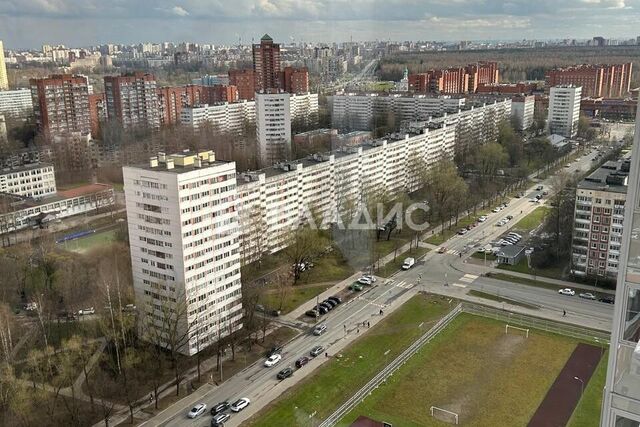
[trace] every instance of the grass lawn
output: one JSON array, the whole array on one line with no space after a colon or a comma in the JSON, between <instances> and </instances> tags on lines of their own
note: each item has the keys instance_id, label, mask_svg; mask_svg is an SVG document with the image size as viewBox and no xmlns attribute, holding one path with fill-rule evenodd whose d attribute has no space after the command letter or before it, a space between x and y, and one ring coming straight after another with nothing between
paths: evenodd
<instances>
[{"instance_id":1,"label":"grass lawn","mask_svg":"<svg viewBox=\"0 0 640 427\"><path fill-rule=\"evenodd\" d=\"M280 309L284 315L288 313L309 300L320 294L332 286L332 284L325 284L321 285L308 285L290 286L284 293L283 299L281 296L282 295L278 289L270 289L265 292L260 300L260 304L262 304L269 309Z\"/></svg>"},{"instance_id":2,"label":"grass lawn","mask_svg":"<svg viewBox=\"0 0 640 427\"><path fill-rule=\"evenodd\" d=\"M528 232L534 229L540 225L543 221L545 216L550 209L549 207L542 206L537 208L529 214L522 219L515 225L514 230L519 230L524 232Z\"/></svg>"},{"instance_id":3,"label":"grass lawn","mask_svg":"<svg viewBox=\"0 0 640 427\"><path fill-rule=\"evenodd\" d=\"M375 274L382 277L388 277L399 270L400 270L406 258L411 257L415 258L417 260L424 255L429 252L429 249L419 247L398 255L395 261L391 261L377 270L376 270Z\"/></svg>"},{"instance_id":4,"label":"grass lawn","mask_svg":"<svg viewBox=\"0 0 640 427\"><path fill-rule=\"evenodd\" d=\"M391 377L337 424L346 427L360 415L402 426L445 426L449 425L430 416L429 408L433 405L458 413L461 425L486 426L522 426L526 425L546 394L549 388L575 348L577 341L566 337L548 334L533 330L528 339L518 334L505 335L503 322L462 313L449 326L426 345Z\"/></svg>"},{"instance_id":5,"label":"grass lawn","mask_svg":"<svg viewBox=\"0 0 640 427\"><path fill-rule=\"evenodd\" d=\"M459 220L457 225L452 224L450 229L447 227L444 228L441 233L435 234L424 240L425 242L436 245L441 245L454 235L456 234L458 230L467 226L475 222L480 214L476 216L472 215Z\"/></svg>"},{"instance_id":6,"label":"grass lawn","mask_svg":"<svg viewBox=\"0 0 640 427\"><path fill-rule=\"evenodd\" d=\"M504 270L513 271L521 273L528 274L546 277L550 278L564 280L563 273L564 267L558 267L542 269L530 269L528 266L528 262L526 257L524 257L515 265L500 264L497 268Z\"/></svg>"},{"instance_id":7,"label":"grass lawn","mask_svg":"<svg viewBox=\"0 0 640 427\"><path fill-rule=\"evenodd\" d=\"M454 306L443 298L419 294L407 302L386 319L371 329L342 353L342 359L333 358L321 367L311 376L292 388L250 420L246 425L261 426L292 426L317 425L319 420L323 419L373 377L383 367L413 342ZM315 417L308 417L311 413L316 413ZM418 326L421 322L425 322L422 328Z\"/></svg>"},{"instance_id":8,"label":"grass lawn","mask_svg":"<svg viewBox=\"0 0 640 427\"><path fill-rule=\"evenodd\" d=\"M527 308L532 309L538 309L538 307L530 304L524 303L507 298L485 292L475 290L471 290L467 292L468 295L486 299L499 302L502 302L513 305Z\"/></svg>"},{"instance_id":9,"label":"grass lawn","mask_svg":"<svg viewBox=\"0 0 640 427\"><path fill-rule=\"evenodd\" d=\"M497 258L495 255L491 254L486 254L475 251L471 256L471 257L482 260L493 261L497 259Z\"/></svg>"},{"instance_id":10,"label":"grass lawn","mask_svg":"<svg viewBox=\"0 0 640 427\"><path fill-rule=\"evenodd\" d=\"M518 283L526 285L539 287L547 289L556 290L563 288L564 287L552 283L515 276L504 273L487 273L487 277L490 277L495 279Z\"/></svg>"},{"instance_id":11,"label":"grass lawn","mask_svg":"<svg viewBox=\"0 0 640 427\"><path fill-rule=\"evenodd\" d=\"M81 238L61 243L59 246L67 250L78 253L83 253L101 246L108 245L116 240L116 229L95 233L94 233Z\"/></svg>"},{"instance_id":12,"label":"grass lawn","mask_svg":"<svg viewBox=\"0 0 640 427\"><path fill-rule=\"evenodd\" d=\"M605 385L607 368L608 352L605 351L604 357L600 361L596 369L585 388L583 396L579 402L568 424L568 427L598 427L600 419L603 390Z\"/></svg>"}]
</instances>

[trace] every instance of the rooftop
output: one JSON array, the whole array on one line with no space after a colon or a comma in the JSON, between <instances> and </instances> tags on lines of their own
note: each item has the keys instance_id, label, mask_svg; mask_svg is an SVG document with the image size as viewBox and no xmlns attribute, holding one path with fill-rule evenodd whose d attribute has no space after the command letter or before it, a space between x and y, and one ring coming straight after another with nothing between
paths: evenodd
<instances>
[{"instance_id":1,"label":"rooftop","mask_svg":"<svg viewBox=\"0 0 640 427\"><path fill-rule=\"evenodd\" d=\"M578 184L577 189L606 191L624 194L627 192L628 180L630 161L627 154L624 158L616 161L608 161Z\"/></svg>"},{"instance_id":2,"label":"rooftop","mask_svg":"<svg viewBox=\"0 0 640 427\"><path fill-rule=\"evenodd\" d=\"M213 166L217 166L230 163L226 161L220 161L215 159L215 154L212 150L200 151L198 152L187 150L180 153L168 154L160 151L157 156L151 157L149 162L145 165L138 165L137 168L155 171L164 171L178 174L192 171L197 169L201 169Z\"/></svg>"},{"instance_id":3,"label":"rooftop","mask_svg":"<svg viewBox=\"0 0 640 427\"><path fill-rule=\"evenodd\" d=\"M23 171L36 169L53 166L51 164L45 163L36 162L34 163L29 163L20 165L13 167L9 167L0 169L0 173L3 174L13 173Z\"/></svg>"}]
</instances>

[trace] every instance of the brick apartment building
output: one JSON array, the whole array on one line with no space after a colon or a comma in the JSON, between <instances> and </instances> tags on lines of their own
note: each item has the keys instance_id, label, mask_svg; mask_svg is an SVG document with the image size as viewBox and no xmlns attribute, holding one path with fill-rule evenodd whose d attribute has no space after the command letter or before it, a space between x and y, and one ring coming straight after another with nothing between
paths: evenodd
<instances>
[{"instance_id":1,"label":"brick apartment building","mask_svg":"<svg viewBox=\"0 0 640 427\"><path fill-rule=\"evenodd\" d=\"M532 94L537 90L537 85L534 83L519 82L514 84L504 83L491 83L487 84L483 83L479 84L476 89L476 93L499 94L509 95Z\"/></svg>"},{"instance_id":2,"label":"brick apartment building","mask_svg":"<svg viewBox=\"0 0 640 427\"><path fill-rule=\"evenodd\" d=\"M282 86L285 92L297 94L309 93L309 75L307 67L298 68L290 67L285 67L282 76L283 79Z\"/></svg>"},{"instance_id":3,"label":"brick apartment building","mask_svg":"<svg viewBox=\"0 0 640 427\"><path fill-rule=\"evenodd\" d=\"M572 84L583 88L582 96L587 97L596 97L617 98L629 95L632 70L632 63L625 63L623 64L586 64L570 67L554 69L548 72L545 77L545 86L548 93L550 87L566 84Z\"/></svg>"},{"instance_id":4,"label":"brick apartment building","mask_svg":"<svg viewBox=\"0 0 640 427\"><path fill-rule=\"evenodd\" d=\"M45 78L30 79L30 85L35 117L38 130L48 137L63 135L71 133L77 133L88 134L91 130L91 124L89 112L89 86L86 76L66 74L55 74Z\"/></svg>"},{"instance_id":5,"label":"brick apartment building","mask_svg":"<svg viewBox=\"0 0 640 427\"><path fill-rule=\"evenodd\" d=\"M156 78L153 74L138 72L119 76L105 76L104 81L108 119L113 120L118 120L124 128L143 126L151 128L157 128L161 125L160 108L158 98Z\"/></svg>"},{"instance_id":6,"label":"brick apartment building","mask_svg":"<svg viewBox=\"0 0 640 427\"><path fill-rule=\"evenodd\" d=\"M238 98L241 100L254 100L255 98L256 87L255 82L255 74L253 70L241 70L236 69L228 71L229 79L229 84L234 86L237 88Z\"/></svg>"},{"instance_id":7,"label":"brick apartment building","mask_svg":"<svg viewBox=\"0 0 640 427\"><path fill-rule=\"evenodd\" d=\"M88 103L90 122L91 130L91 134L95 137L100 135L100 123L105 122L107 117L106 106L106 99L104 93L99 93L97 94L90 94L88 97Z\"/></svg>"},{"instance_id":8,"label":"brick apartment building","mask_svg":"<svg viewBox=\"0 0 640 427\"><path fill-rule=\"evenodd\" d=\"M159 106L160 119L161 125L180 123L181 110L185 107L191 107L203 104L215 104L223 102L228 102L230 103L238 101L238 92L236 86L218 84L209 86L193 85L188 85L180 87L163 87L157 89Z\"/></svg>"},{"instance_id":9,"label":"brick apartment building","mask_svg":"<svg viewBox=\"0 0 640 427\"><path fill-rule=\"evenodd\" d=\"M479 62L474 64L470 64L464 67L454 67L436 70L430 70L424 73L413 74L408 76L408 83L410 91L422 93L462 93L475 92L480 85L494 84L498 82L499 76L498 66L496 62Z\"/></svg>"},{"instance_id":10,"label":"brick apartment building","mask_svg":"<svg viewBox=\"0 0 640 427\"><path fill-rule=\"evenodd\" d=\"M259 44L253 44L252 50L253 56L253 66L255 81L255 87L256 91L261 91L266 92L273 89L277 90L282 89L280 73L282 72L281 67L280 44L274 43L272 38L266 33L261 39Z\"/></svg>"}]
</instances>

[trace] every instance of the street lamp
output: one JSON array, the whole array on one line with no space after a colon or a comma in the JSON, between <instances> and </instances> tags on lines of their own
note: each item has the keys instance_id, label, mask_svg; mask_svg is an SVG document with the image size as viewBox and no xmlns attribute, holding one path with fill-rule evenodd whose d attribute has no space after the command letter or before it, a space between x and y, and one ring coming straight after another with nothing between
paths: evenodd
<instances>
[{"instance_id":1,"label":"street lamp","mask_svg":"<svg viewBox=\"0 0 640 427\"><path fill-rule=\"evenodd\" d=\"M574 376L574 380L576 380L580 382L581 384L581 392L580 396L581 398L584 391L584 381L578 377L576 376Z\"/></svg>"}]
</instances>

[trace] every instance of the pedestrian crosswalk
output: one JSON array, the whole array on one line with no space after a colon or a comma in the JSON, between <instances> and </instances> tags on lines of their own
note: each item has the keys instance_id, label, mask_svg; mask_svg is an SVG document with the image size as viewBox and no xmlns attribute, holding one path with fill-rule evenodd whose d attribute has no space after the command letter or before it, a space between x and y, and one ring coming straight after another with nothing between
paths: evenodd
<instances>
[{"instance_id":1,"label":"pedestrian crosswalk","mask_svg":"<svg viewBox=\"0 0 640 427\"><path fill-rule=\"evenodd\" d=\"M474 282L478 277L477 275L470 274L466 274L458 280L461 282L465 282L463 283L453 283L452 286L463 288L465 288L470 284Z\"/></svg>"},{"instance_id":2,"label":"pedestrian crosswalk","mask_svg":"<svg viewBox=\"0 0 640 427\"><path fill-rule=\"evenodd\" d=\"M405 281L401 281L397 283L396 282L395 286L401 288L406 289L410 289L414 287L416 285L413 283L409 283Z\"/></svg>"},{"instance_id":3,"label":"pedestrian crosswalk","mask_svg":"<svg viewBox=\"0 0 640 427\"><path fill-rule=\"evenodd\" d=\"M447 254L455 255L459 255L460 253L460 251L452 249L446 251Z\"/></svg>"}]
</instances>

